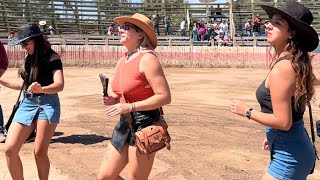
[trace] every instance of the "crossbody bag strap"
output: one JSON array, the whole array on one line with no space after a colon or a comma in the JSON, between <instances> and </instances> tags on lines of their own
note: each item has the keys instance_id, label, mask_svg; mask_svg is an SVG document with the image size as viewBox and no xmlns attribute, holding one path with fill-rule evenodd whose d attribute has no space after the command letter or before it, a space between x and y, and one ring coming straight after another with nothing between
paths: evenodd
<instances>
[{"instance_id":1,"label":"crossbody bag strap","mask_svg":"<svg viewBox=\"0 0 320 180\"><path fill-rule=\"evenodd\" d=\"M319 160L318 154L315 144L315 134L313 120L312 111L310 102L308 102L308 105L307 103L309 110L310 123L311 133L311 138L312 142L315 152L317 159Z\"/></svg>"},{"instance_id":2,"label":"crossbody bag strap","mask_svg":"<svg viewBox=\"0 0 320 180\"><path fill-rule=\"evenodd\" d=\"M22 87L21 87L19 95L16 102L16 105L20 104L19 103L20 98L24 87L24 83L23 81Z\"/></svg>"}]
</instances>

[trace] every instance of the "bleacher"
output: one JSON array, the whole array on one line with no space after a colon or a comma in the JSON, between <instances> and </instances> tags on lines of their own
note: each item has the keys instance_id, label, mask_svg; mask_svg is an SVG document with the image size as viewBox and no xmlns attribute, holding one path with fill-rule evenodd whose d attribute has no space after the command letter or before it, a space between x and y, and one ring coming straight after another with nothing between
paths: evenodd
<instances>
[{"instance_id":1,"label":"bleacher","mask_svg":"<svg viewBox=\"0 0 320 180\"><path fill-rule=\"evenodd\" d=\"M10 0L0 0L0 33L7 33L23 24L33 22L37 23L42 20L47 21L47 27L51 24L53 24L57 34L88 34L105 35L107 29L114 21L115 17L126 15L131 15L136 12L139 12L151 17L155 10L158 10L162 18L167 15L171 15L173 28L172 29L174 35L179 30L180 23L183 17L186 17L186 10L187 6L182 5L179 3L174 3L166 2L165 4L159 3L130 3L122 1L106 1L98 0L94 1L76 0L41 0L35 1L27 0L23 2L16 3ZM163 18L160 22L160 28L161 34L164 34L164 25Z\"/></svg>"},{"instance_id":2,"label":"bleacher","mask_svg":"<svg viewBox=\"0 0 320 180\"><path fill-rule=\"evenodd\" d=\"M180 30L180 22L186 17L188 26L186 31L188 37L192 27L192 23L195 19L208 21L210 19L215 23L219 24L222 18L227 20L231 29L235 30L232 36L237 35L241 38L233 38L234 45L257 45L259 46L266 45L265 39L261 38L242 38L245 32L244 25L248 17L253 18L259 13L263 21L269 19L259 5L264 4L281 6L284 0L279 0L275 1L271 0L247 1L233 1L232 19L229 18L229 3L218 3L214 2L200 3L183 3L168 1L164 3L150 3L146 2L138 3L131 3L125 0L118 1L114 0L96 0L92 1L84 0L39 0L35 1L29 0L22 1L4 0L0 0L0 37L2 41L7 41L2 37L7 37L10 31L15 29L23 24L33 22L37 23L42 20L47 21L47 27L52 23L55 28L55 32L57 36L52 36L55 43L66 44L72 43L79 44L94 43L89 40L82 39L76 40L82 35L89 35L96 38L97 44L114 44L110 38L106 38L107 28L114 22L114 18L123 15L131 15L137 11L151 17L157 9L161 18L160 23L160 34L159 45L166 45L183 44L187 45L186 40L172 40L174 36L178 37ZM310 8L314 15L314 27L320 34L320 14L317 10L320 6L320 2L313 0L301 0L301 3ZM172 20L172 26L169 40L164 34L164 23L163 19L166 15L170 15ZM207 12L211 6L222 15L213 15ZM206 42L194 42L193 45L207 45Z\"/></svg>"},{"instance_id":3,"label":"bleacher","mask_svg":"<svg viewBox=\"0 0 320 180\"><path fill-rule=\"evenodd\" d=\"M276 1L270 0L264 0L254 1L254 0L250 2L236 1L233 2L233 18L234 18L236 34L241 35L245 34L244 24L245 24L248 18L254 19L257 13L258 14L259 14L263 22L269 19L265 12L264 11L260 6L261 5L267 5L279 7L286 1L282 0L278 0ZM303 4L308 7L313 14L314 17L313 26L320 36L320 13L318 10L320 7L320 1L314 0L301 0L300 3ZM262 31L264 29L263 25L262 27Z\"/></svg>"}]
</instances>

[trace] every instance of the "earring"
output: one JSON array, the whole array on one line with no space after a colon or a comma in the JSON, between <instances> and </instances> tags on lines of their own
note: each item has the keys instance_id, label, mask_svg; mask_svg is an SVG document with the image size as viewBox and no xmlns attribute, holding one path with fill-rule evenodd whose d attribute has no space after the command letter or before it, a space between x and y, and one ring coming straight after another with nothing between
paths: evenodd
<instances>
[{"instance_id":1,"label":"earring","mask_svg":"<svg viewBox=\"0 0 320 180\"><path fill-rule=\"evenodd\" d=\"M292 38L291 34L288 38L291 40Z\"/></svg>"}]
</instances>

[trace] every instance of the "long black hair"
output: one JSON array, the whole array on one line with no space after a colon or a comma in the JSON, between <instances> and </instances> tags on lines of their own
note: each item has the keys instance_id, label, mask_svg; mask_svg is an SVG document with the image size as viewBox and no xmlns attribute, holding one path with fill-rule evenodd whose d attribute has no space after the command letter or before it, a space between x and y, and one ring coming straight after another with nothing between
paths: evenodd
<instances>
[{"instance_id":1,"label":"long black hair","mask_svg":"<svg viewBox=\"0 0 320 180\"><path fill-rule=\"evenodd\" d=\"M55 52L51 49L51 44L45 39L43 35L42 35L31 38L30 40L34 40L34 45L35 45L34 49L34 53L32 55L28 54L25 59L25 63L21 66L18 72L18 73L24 81L24 88L26 88L33 82L37 81L38 77L39 68L40 62L45 61L49 62L49 60L50 56Z\"/></svg>"}]
</instances>

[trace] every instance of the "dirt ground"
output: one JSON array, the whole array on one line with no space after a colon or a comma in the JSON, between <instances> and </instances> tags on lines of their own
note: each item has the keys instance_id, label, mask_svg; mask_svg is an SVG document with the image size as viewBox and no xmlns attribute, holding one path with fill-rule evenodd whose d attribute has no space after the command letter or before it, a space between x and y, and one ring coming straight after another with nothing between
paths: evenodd
<instances>
[{"instance_id":1,"label":"dirt ground","mask_svg":"<svg viewBox=\"0 0 320 180\"><path fill-rule=\"evenodd\" d=\"M200 179L217 180L258 180L265 173L269 160L269 152L260 150L264 136L264 126L233 114L229 110L229 105L232 99L243 99L256 109L260 109L255 97L255 91L267 74L267 70L245 69L172 69L164 69L172 92L172 103L164 107L165 114L172 139L172 151L162 150L157 153L153 169L150 176L151 180L165 179L170 180L196 180ZM65 89L60 94L62 109L61 121L52 140L49 151L51 163L50 179L83 180L95 179L100 164L103 159L113 129L119 118L110 118L105 115L105 108L101 102L102 89L98 76L99 72L110 76L114 69L74 68L65 68ZM37 179L37 171L33 156L33 143L27 143L22 147L21 156L24 167L25 179ZM4 112L5 119L7 119L10 113L18 92L2 87L1 92L1 102ZM11 179L6 166L4 154L0 155L0 179ZM13 80L17 80L17 69L9 69L4 77ZM313 106L314 119L320 118L319 100L316 100ZM318 161L314 175L309 176L308 180L320 180L320 166ZM127 168L120 174L126 179ZM317 146L320 150L320 139L317 137ZM4 144L0 144L0 152L4 151ZM309 123L306 117L306 126L309 131ZM320 91L318 87L317 91L318 95Z\"/></svg>"}]
</instances>

